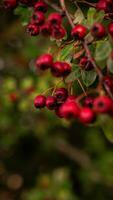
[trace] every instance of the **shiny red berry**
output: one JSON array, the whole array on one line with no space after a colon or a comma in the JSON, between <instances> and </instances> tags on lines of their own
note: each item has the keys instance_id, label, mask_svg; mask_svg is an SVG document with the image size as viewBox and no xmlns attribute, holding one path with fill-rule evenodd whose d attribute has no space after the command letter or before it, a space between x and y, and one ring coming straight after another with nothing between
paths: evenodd
<instances>
[{"instance_id":1,"label":"shiny red berry","mask_svg":"<svg viewBox=\"0 0 113 200\"><path fill-rule=\"evenodd\" d=\"M26 29L27 33L31 35L32 36L37 36L39 33L39 27L35 24L30 23L32 24L28 24Z\"/></svg>"},{"instance_id":2,"label":"shiny red berry","mask_svg":"<svg viewBox=\"0 0 113 200\"><path fill-rule=\"evenodd\" d=\"M17 0L3 0L3 5L5 9L12 9L16 8L17 4Z\"/></svg>"},{"instance_id":3,"label":"shiny red berry","mask_svg":"<svg viewBox=\"0 0 113 200\"><path fill-rule=\"evenodd\" d=\"M85 26L78 24L76 25L74 25L76 26L72 29L71 34L73 38L78 39L82 39L86 36L87 30L87 28Z\"/></svg>"},{"instance_id":4,"label":"shiny red berry","mask_svg":"<svg viewBox=\"0 0 113 200\"><path fill-rule=\"evenodd\" d=\"M64 68L63 67L62 62L58 61L54 63L51 68L51 72L53 76L58 77L62 77L64 72Z\"/></svg>"},{"instance_id":5,"label":"shiny red berry","mask_svg":"<svg viewBox=\"0 0 113 200\"><path fill-rule=\"evenodd\" d=\"M67 98L68 97L68 93L67 89L63 88L57 88L54 93L54 95L56 98L58 102L64 102Z\"/></svg>"},{"instance_id":6,"label":"shiny red berry","mask_svg":"<svg viewBox=\"0 0 113 200\"><path fill-rule=\"evenodd\" d=\"M47 11L47 7L48 7L46 3L43 1L41 0L35 3L37 4L34 5L34 9L35 13L36 11L40 11L45 13Z\"/></svg>"},{"instance_id":7,"label":"shiny red berry","mask_svg":"<svg viewBox=\"0 0 113 200\"><path fill-rule=\"evenodd\" d=\"M56 108L57 102L56 98L53 96L48 96L46 100L46 107L50 110L54 110Z\"/></svg>"},{"instance_id":8,"label":"shiny red berry","mask_svg":"<svg viewBox=\"0 0 113 200\"><path fill-rule=\"evenodd\" d=\"M62 20L62 16L58 13L51 13L48 17L47 21L52 25L55 26L53 25L57 26L55 25L61 25Z\"/></svg>"},{"instance_id":9,"label":"shiny red berry","mask_svg":"<svg viewBox=\"0 0 113 200\"><path fill-rule=\"evenodd\" d=\"M111 22L108 27L108 31L111 36L113 37L113 22Z\"/></svg>"},{"instance_id":10,"label":"shiny red berry","mask_svg":"<svg viewBox=\"0 0 113 200\"><path fill-rule=\"evenodd\" d=\"M112 0L99 0L97 4L96 3L96 7L98 10L102 10L106 13L111 13L113 9L113 5Z\"/></svg>"},{"instance_id":11,"label":"shiny red berry","mask_svg":"<svg viewBox=\"0 0 113 200\"><path fill-rule=\"evenodd\" d=\"M62 62L62 63L64 70L63 76L66 76L70 74L71 70L71 65L70 64L66 62Z\"/></svg>"},{"instance_id":12,"label":"shiny red berry","mask_svg":"<svg viewBox=\"0 0 113 200\"><path fill-rule=\"evenodd\" d=\"M100 113L109 113L112 107L112 101L109 97L105 96L99 96L101 97L97 97L94 101L93 107L95 112Z\"/></svg>"},{"instance_id":13,"label":"shiny red berry","mask_svg":"<svg viewBox=\"0 0 113 200\"><path fill-rule=\"evenodd\" d=\"M53 65L53 58L51 54L44 54L42 55L38 58L36 60L36 67L41 70L45 70L49 68Z\"/></svg>"},{"instance_id":14,"label":"shiny red berry","mask_svg":"<svg viewBox=\"0 0 113 200\"><path fill-rule=\"evenodd\" d=\"M82 69L88 71L92 70L94 68L92 63L90 62L86 56L82 57L79 63L79 65L81 68Z\"/></svg>"},{"instance_id":15,"label":"shiny red berry","mask_svg":"<svg viewBox=\"0 0 113 200\"><path fill-rule=\"evenodd\" d=\"M42 25L43 24L45 20L45 16L43 12L39 11L37 12L35 12L32 16L32 20L31 18L32 23L39 25Z\"/></svg>"},{"instance_id":16,"label":"shiny red berry","mask_svg":"<svg viewBox=\"0 0 113 200\"><path fill-rule=\"evenodd\" d=\"M50 25L47 23L43 24L40 28L40 31L42 35L46 37L51 35L52 30Z\"/></svg>"},{"instance_id":17,"label":"shiny red berry","mask_svg":"<svg viewBox=\"0 0 113 200\"><path fill-rule=\"evenodd\" d=\"M90 96L89 96L85 98L83 104L85 107L89 107L92 108L93 106L94 98Z\"/></svg>"},{"instance_id":18,"label":"shiny red berry","mask_svg":"<svg viewBox=\"0 0 113 200\"><path fill-rule=\"evenodd\" d=\"M46 104L46 97L43 95L38 95L40 96L36 96L34 100L34 106L37 108L44 108Z\"/></svg>"},{"instance_id":19,"label":"shiny red berry","mask_svg":"<svg viewBox=\"0 0 113 200\"><path fill-rule=\"evenodd\" d=\"M91 31L91 33L95 38L100 39L104 37L106 33L105 27L100 23L95 23L92 28Z\"/></svg>"},{"instance_id":20,"label":"shiny red berry","mask_svg":"<svg viewBox=\"0 0 113 200\"><path fill-rule=\"evenodd\" d=\"M94 122L95 118L95 115L92 109L88 107L84 107L82 108L81 108L79 116L80 121L85 124L89 124Z\"/></svg>"},{"instance_id":21,"label":"shiny red berry","mask_svg":"<svg viewBox=\"0 0 113 200\"><path fill-rule=\"evenodd\" d=\"M72 118L78 118L79 114L79 110L80 111L78 106L75 102L71 101L70 102L66 102L60 106L59 110L60 116L61 116L67 119Z\"/></svg>"},{"instance_id":22,"label":"shiny red berry","mask_svg":"<svg viewBox=\"0 0 113 200\"><path fill-rule=\"evenodd\" d=\"M76 96L74 95L69 95L66 100L66 102L75 102L76 100Z\"/></svg>"},{"instance_id":23,"label":"shiny red berry","mask_svg":"<svg viewBox=\"0 0 113 200\"><path fill-rule=\"evenodd\" d=\"M113 79L109 76L105 76L103 80L103 83L106 84L109 89L113 91Z\"/></svg>"},{"instance_id":24,"label":"shiny red berry","mask_svg":"<svg viewBox=\"0 0 113 200\"><path fill-rule=\"evenodd\" d=\"M60 26L54 26L52 29L52 31L51 36L57 40L64 38L66 34L66 31L64 27Z\"/></svg>"}]
</instances>

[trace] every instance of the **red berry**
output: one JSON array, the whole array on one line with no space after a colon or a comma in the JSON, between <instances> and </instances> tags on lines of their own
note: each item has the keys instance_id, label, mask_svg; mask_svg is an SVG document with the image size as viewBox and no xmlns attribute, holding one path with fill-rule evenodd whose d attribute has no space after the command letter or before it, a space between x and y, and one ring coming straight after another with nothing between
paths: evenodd
<instances>
[{"instance_id":1,"label":"red berry","mask_svg":"<svg viewBox=\"0 0 113 200\"><path fill-rule=\"evenodd\" d=\"M71 67L70 64L66 62L62 62L62 63L64 70L63 76L65 76L69 75L71 71Z\"/></svg>"},{"instance_id":2,"label":"red berry","mask_svg":"<svg viewBox=\"0 0 113 200\"><path fill-rule=\"evenodd\" d=\"M16 103L18 99L18 97L16 93L11 93L10 95L9 93L9 98L12 103Z\"/></svg>"},{"instance_id":3,"label":"red berry","mask_svg":"<svg viewBox=\"0 0 113 200\"><path fill-rule=\"evenodd\" d=\"M45 20L45 16L43 12L37 11L39 12L35 12L32 17L31 21L33 22L31 23L34 23L38 25L39 25L43 24Z\"/></svg>"},{"instance_id":4,"label":"red berry","mask_svg":"<svg viewBox=\"0 0 113 200\"><path fill-rule=\"evenodd\" d=\"M51 54L44 54L42 55L38 58L36 60L36 67L42 70L45 70L51 67L53 63L53 58Z\"/></svg>"},{"instance_id":5,"label":"red berry","mask_svg":"<svg viewBox=\"0 0 113 200\"><path fill-rule=\"evenodd\" d=\"M95 23L92 28L91 31L91 33L95 38L100 39L104 37L106 32L105 27L100 23Z\"/></svg>"},{"instance_id":6,"label":"red berry","mask_svg":"<svg viewBox=\"0 0 113 200\"><path fill-rule=\"evenodd\" d=\"M92 70L94 68L91 62L87 60L89 59L85 56L82 58L81 59L79 65L81 68L82 69L88 71Z\"/></svg>"},{"instance_id":7,"label":"red berry","mask_svg":"<svg viewBox=\"0 0 113 200\"><path fill-rule=\"evenodd\" d=\"M94 98L90 96L89 96L85 98L84 101L84 106L87 107L91 107L89 108L93 107Z\"/></svg>"},{"instance_id":8,"label":"red berry","mask_svg":"<svg viewBox=\"0 0 113 200\"><path fill-rule=\"evenodd\" d=\"M40 96L36 96L34 100L34 106L37 108L44 108L46 104L46 97L42 95L38 95Z\"/></svg>"},{"instance_id":9,"label":"red berry","mask_svg":"<svg viewBox=\"0 0 113 200\"><path fill-rule=\"evenodd\" d=\"M55 97L53 96L49 96L48 98L47 96L46 103L46 107L50 110L54 110L56 107L57 102Z\"/></svg>"},{"instance_id":10,"label":"red berry","mask_svg":"<svg viewBox=\"0 0 113 200\"><path fill-rule=\"evenodd\" d=\"M103 83L107 85L107 87L111 90L113 90L113 79L109 76L105 76L103 80Z\"/></svg>"},{"instance_id":11,"label":"red berry","mask_svg":"<svg viewBox=\"0 0 113 200\"><path fill-rule=\"evenodd\" d=\"M51 68L51 72L53 76L58 77L62 77L64 72L64 68L63 67L62 62L58 61L54 63Z\"/></svg>"},{"instance_id":12,"label":"red berry","mask_svg":"<svg viewBox=\"0 0 113 200\"><path fill-rule=\"evenodd\" d=\"M105 96L99 96L101 97L97 97L94 101L94 105L93 103L94 108L93 106L95 112L100 113L109 113L111 109L112 105L112 101L109 97Z\"/></svg>"},{"instance_id":13,"label":"red berry","mask_svg":"<svg viewBox=\"0 0 113 200\"><path fill-rule=\"evenodd\" d=\"M73 38L78 39L83 39L85 36L87 32L87 30L85 26L78 24L76 25L74 25L76 26L72 29L71 34Z\"/></svg>"},{"instance_id":14,"label":"red berry","mask_svg":"<svg viewBox=\"0 0 113 200\"><path fill-rule=\"evenodd\" d=\"M109 34L113 37L113 22L111 22L108 27Z\"/></svg>"},{"instance_id":15,"label":"red berry","mask_svg":"<svg viewBox=\"0 0 113 200\"><path fill-rule=\"evenodd\" d=\"M68 119L69 118L78 118L79 114L79 109L78 105L74 102L72 101L68 101L70 102L66 102L60 106L59 110L60 116L61 116Z\"/></svg>"},{"instance_id":16,"label":"red berry","mask_svg":"<svg viewBox=\"0 0 113 200\"><path fill-rule=\"evenodd\" d=\"M56 39L58 40L64 38L66 34L66 31L64 27L60 26L54 26L52 29L52 31L51 36Z\"/></svg>"},{"instance_id":17,"label":"red berry","mask_svg":"<svg viewBox=\"0 0 113 200\"><path fill-rule=\"evenodd\" d=\"M89 124L94 122L95 118L95 114L94 114L93 110L88 107L85 107L81 108L79 116L80 121L85 124Z\"/></svg>"},{"instance_id":18,"label":"red berry","mask_svg":"<svg viewBox=\"0 0 113 200\"><path fill-rule=\"evenodd\" d=\"M52 30L50 25L47 23L46 23L40 27L40 31L42 35L46 37L51 35Z\"/></svg>"},{"instance_id":19,"label":"red berry","mask_svg":"<svg viewBox=\"0 0 113 200\"><path fill-rule=\"evenodd\" d=\"M58 13L53 13L48 16L48 20L47 20L50 24L54 26L55 25L56 26L57 25L61 25L62 20L62 16Z\"/></svg>"},{"instance_id":20,"label":"red berry","mask_svg":"<svg viewBox=\"0 0 113 200\"><path fill-rule=\"evenodd\" d=\"M37 11L46 12L47 10L47 4L43 1L41 0L35 4L34 7L35 13Z\"/></svg>"},{"instance_id":21,"label":"red berry","mask_svg":"<svg viewBox=\"0 0 113 200\"><path fill-rule=\"evenodd\" d=\"M76 96L74 95L69 95L66 100L66 102L75 102L76 98Z\"/></svg>"},{"instance_id":22,"label":"red berry","mask_svg":"<svg viewBox=\"0 0 113 200\"><path fill-rule=\"evenodd\" d=\"M17 0L3 0L3 5L5 9L12 9L16 8L17 4Z\"/></svg>"},{"instance_id":23,"label":"red berry","mask_svg":"<svg viewBox=\"0 0 113 200\"><path fill-rule=\"evenodd\" d=\"M97 4L96 3L96 7L98 10L102 10L106 13L108 12L111 13L113 9L113 7L112 0L99 0Z\"/></svg>"},{"instance_id":24,"label":"red berry","mask_svg":"<svg viewBox=\"0 0 113 200\"><path fill-rule=\"evenodd\" d=\"M56 98L58 102L63 102L67 99L68 95L68 93L67 89L63 88L57 88L55 91L54 95Z\"/></svg>"},{"instance_id":25,"label":"red berry","mask_svg":"<svg viewBox=\"0 0 113 200\"><path fill-rule=\"evenodd\" d=\"M32 36L37 36L39 33L39 27L35 24L31 24L33 23L29 24L28 23L26 30L27 30L27 34L28 33Z\"/></svg>"}]
</instances>

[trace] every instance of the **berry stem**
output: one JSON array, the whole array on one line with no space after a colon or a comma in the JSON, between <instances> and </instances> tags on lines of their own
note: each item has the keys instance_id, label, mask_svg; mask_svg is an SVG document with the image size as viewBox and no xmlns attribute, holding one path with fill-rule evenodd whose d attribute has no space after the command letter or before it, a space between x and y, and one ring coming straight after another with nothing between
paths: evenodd
<instances>
[{"instance_id":1,"label":"berry stem","mask_svg":"<svg viewBox=\"0 0 113 200\"><path fill-rule=\"evenodd\" d=\"M49 6L58 12L62 14L64 14L63 10L60 8L55 4L47 0L44 0Z\"/></svg>"},{"instance_id":2,"label":"berry stem","mask_svg":"<svg viewBox=\"0 0 113 200\"><path fill-rule=\"evenodd\" d=\"M69 22L73 29L74 25L73 20L72 20L71 16L68 11L65 4L65 0L59 0L63 11L64 11Z\"/></svg>"}]
</instances>

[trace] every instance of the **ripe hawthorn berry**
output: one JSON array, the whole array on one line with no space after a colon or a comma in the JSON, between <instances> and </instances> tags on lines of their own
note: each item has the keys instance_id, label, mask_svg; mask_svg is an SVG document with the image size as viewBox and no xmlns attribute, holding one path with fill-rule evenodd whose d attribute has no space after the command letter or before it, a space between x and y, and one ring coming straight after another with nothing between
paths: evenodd
<instances>
[{"instance_id":1,"label":"ripe hawthorn berry","mask_svg":"<svg viewBox=\"0 0 113 200\"><path fill-rule=\"evenodd\" d=\"M95 99L93 104L93 108L96 113L109 113L111 111L112 105L113 104L111 99L109 97L105 96L100 96L96 98Z\"/></svg>"},{"instance_id":2,"label":"ripe hawthorn berry","mask_svg":"<svg viewBox=\"0 0 113 200\"><path fill-rule=\"evenodd\" d=\"M85 98L83 104L85 107L89 107L92 108L93 106L94 98L90 96L89 96Z\"/></svg>"},{"instance_id":3,"label":"ripe hawthorn berry","mask_svg":"<svg viewBox=\"0 0 113 200\"><path fill-rule=\"evenodd\" d=\"M50 110L54 110L56 108L57 102L56 98L53 96L48 96L46 99L46 107Z\"/></svg>"},{"instance_id":4,"label":"ripe hawthorn berry","mask_svg":"<svg viewBox=\"0 0 113 200\"><path fill-rule=\"evenodd\" d=\"M91 33L95 38L100 39L104 37L106 33L105 27L100 23L95 23L91 29Z\"/></svg>"},{"instance_id":5,"label":"ripe hawthorn berry","mask_svg":"<svg viewBox=\"0 0 113 200\"><path fill-rule=\"evenodd\" d=\"M36 59L36 67L41 70L45 70L49 68L51 68L51 67L53 64L53 58L51 54L44 54L42 55Z\"/></svg>"},{"instance_id":6,"label":"ripe hawthorn berry","mask_svg":"<svg viewBox=\"0 0 113 200\"><path fill-rule=\"evenodd\" d=\"M53 26L52 29L51 36L57 40L64 38L66 34L66 31L64 27L60 26L56 25L58 26Z\"/></svg>"},{"instance_id":7,"label":"ripe hawthorn berry","mask_svg":"<svg viewBox=\"0 0 113 200\"><path fill-rule=\"evenodd\" d=\"M40 96L36 96L34 100L34 106L37 108L44 108L46 104L46 97L43 95L38 95Z\"/></svg>"},{"instance_id":8,"label":"ripe hawthorn berry","mask_svg":"<svg viewBox=\"0 0 113 200\"><path fill-rule=\"evenodd\" d=\"M113 91L113 79L109 76L105 76L103 79L103 83L106 84L108 88L112 91Z\"/></svg>"},{"instance_id":9,"label":"ripe hawthorn berry","mask_svg":"<svg viewBox=\"0 0 113 200\"><path fill-rule=\"evenodd\" d=\"M69 64L65 62L62 62L58 61L54 63L51 68L51 72L53 76L58 77L64 77L68 75L71 71L71 67L70 64Z\"/></svg>"},{"instance_id":10,"label":"ripe hawthorn berry","mask_svg":"<svg viewBox=\"0 0 113 200\"><path fill-rule=\"evenodd\" d=\"M59 109L59 113L61 117L62 115L62 117L67 119L74 118L78 118L80 109L79 108L79 107L76 102L70 101L68 102L63 102L65 103L61 105Z\"/></svg>"},{"instance_id":11,"label":"ripe hawthorn berry","mask_svg":"<svg viewBox=\"0 0 113 200\"><path fill-rule=\"evenodd\" d=\"M38 35L40 31L39 32L39 27L35 24L29 23L31 24L28 24L26 29L27 33L31 35L32 36L37 36Z\"/></svg>"},{"instance_id":12,"label":"ripe hawthorn berry","mask_svg":"<svg viewBox=\"0 0 113 200\"><path fill-rule=\"evenodd\" d=\"M108 27L108 31L111 36L113 37L113 22L111 22Z\"/></svg>"},{"instance_id":13,"label":"ripe hawthorn berry","mask_svg":"<svg viewBox=\"0 0 113 200\"><path fill-rule=\"evenodd\" d=\"M102 10L106 13L111 13L113 9L113 4L112 0L99 0L97 4L96 3L96 7L98 10Z\"/></svg>"},{"instance_id":14,"label":"ripe hawthorn berry","mask_svg":"<svg viewBox=\"0 0 113 200\"><path fill-rule=\"evenodd\" d=\"M86 36L87 30L87 28L85 26L78 24L76 25L74 25L76 26L72 29L71 34L73 38L78 39L82 39Z\"/></svg>"},{"instance_id":15,"label":"ripe hawthorn berry","mask_svg":"<svg viewBox=\"0 0 113 200\"><path fill-rule=\"evenodd\" d=\"M54 95L56 98L58 102L64 102L67 98L68 97L68 93L67 89L63 88L57 88L54 93Z\"/></svg>"},{"instance_id":16,"label":"ripe hawthorn berry","mask_svg":"<svg viewBox=\"0 0 113 200\"><path fill-rule=\"evenodd\" d=\"M84 107L80 109L79 119L82 123L87 124L93 123L95 119L95 114L91 108L87 107Z\"/></svg>"},{"instance_id":17,"label":"ripe hawthorn berry","mask_svg":"<svg viewBox=\"0 0 113 200\"><path fill-rule=\"evenodd\" d=\"M43 24L40 28L40 32L42 35L46 37L51 35L52 30L50 24L47 23Z\"/></svg>"},{"instance_id":18,"label":"ripe hawthorn berry","mask_svg":"<svg viewBox=\"0 0 113 200\"><path fill-rule=\"evenodd\" d=\"M43 24L45 20L45 16L43 12L39 11L37 12L36 12L32 15L31 22L38 25L42 25Z\"/></svg>"},{"instance_id":19,"label":"ripe hawthorn berry","mask_svg":"<svg viewBox=\"0 0 113 200\"><path fill-rule=\"evenodd\" d=\"M51 13L48 17L47 22L51 24L52 26L61 25L62 21L62 16L58 13Z\"/></svg>"},{"instance_id":20,"label":"ripe hawthorn berry","mask_svg":"<svg viewBox=\"0 0 113 200\"><path fill-rule=\"evenodd\" d=\"M66 100L66 102L75 102L76 100L76 96L74 95L69 95Z\"/></svg>"},{"instance_id":21,"label":"ripe hawthorn berry","mask_svg":"<svg viewBox=\"0 0 113 200\"><path fill-rule=\"evenodd\" d=\"M79 63L79 65L81 68L82 69L88 71L92 70L94 68L91 62L87 60L89 59L85 56L83 57L82 57Z\"/></svg>"},{"instance_id":22,"label":"ripe hawthorn berry","mask_svg":"<svg viewBox=\"0 0 113 200\"><path fill-rule=\"evenodd\" d=\"M6 9L12 9L16 8L18 3L17 0L4 0L3 3L3 7Z\"/></svg>"},{"instance_id":23,"label":"ripe hawthorn berry","mask_svg":"<svg viewBox=\"0 0 113 200\"><path fill-rule=\"evenodd\" d=\"M47 7L48 7L46 3L44 1L40 0L41 1L36 2L34 6L34 10L35 12L40 11L45 13L47 11Z\"/></svg>"}]
</instances>

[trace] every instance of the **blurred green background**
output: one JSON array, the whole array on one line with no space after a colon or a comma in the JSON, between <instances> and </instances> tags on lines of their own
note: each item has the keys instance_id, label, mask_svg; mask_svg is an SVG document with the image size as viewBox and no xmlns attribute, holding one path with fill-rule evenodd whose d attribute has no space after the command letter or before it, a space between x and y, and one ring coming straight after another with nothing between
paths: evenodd
<instances>
[{"instance_id":1,"label":"blurred green background","mask_svg":"<svg viewBox=\"0 0 113 200\"><path fill-rule=\"evenodd\" d=\"M50 75L49 73L43 74L37 74L34 65L34 59L43 52L45 52L51 44L46 38L44 41L42 37L34 38L29 37L25 32L18 17L14 16L12 12L6 12L0 7L0 200L91 200L113 200L113 146L105 137L101 129L92 127L86 127L76 122L69 122L57 118L55 114L46 110L38 111L33 108L33 100L36 95L50 87L57 82Z\"/></svg>"}]
</instances>

